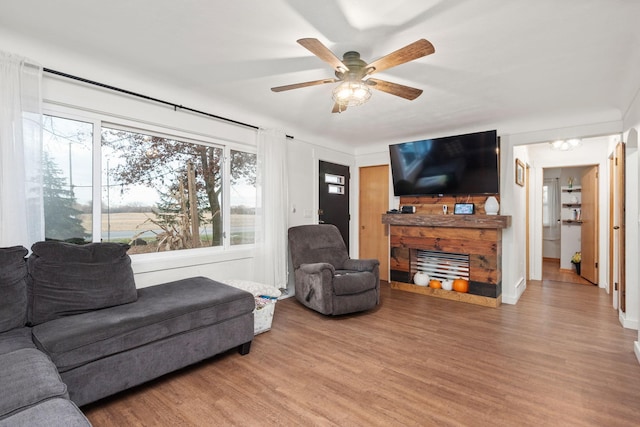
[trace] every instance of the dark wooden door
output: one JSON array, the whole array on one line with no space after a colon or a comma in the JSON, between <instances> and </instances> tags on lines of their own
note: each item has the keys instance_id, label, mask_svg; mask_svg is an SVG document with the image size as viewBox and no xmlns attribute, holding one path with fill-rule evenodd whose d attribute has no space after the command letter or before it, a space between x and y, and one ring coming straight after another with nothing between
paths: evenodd
<instances>
[{"instance_id":1,"label":"dark wooden door","mask_svg":"<svg viewBox=\"0 0 640 427\"><path fill-rule=\"evenodd\" d=\"M323 161L319 161L319 206L318 219L320 223L334 224L340 230L346 246L349 250L349 223L350 219L349 204L349 182L350 178L348 166L331 163Z\"/></svg>"}]
</instances>

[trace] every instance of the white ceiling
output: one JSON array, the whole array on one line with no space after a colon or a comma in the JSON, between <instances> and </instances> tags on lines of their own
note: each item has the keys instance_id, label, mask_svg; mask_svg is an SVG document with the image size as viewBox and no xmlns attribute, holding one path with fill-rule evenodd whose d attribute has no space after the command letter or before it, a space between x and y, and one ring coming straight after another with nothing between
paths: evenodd
<instances>
[{"instance_id":1,"label":"white ceiling","mask_svg":"<svg viewBox=\"0 0 640 427\"><path fill-rule=\"evenodd\" d=\"M265 127L283 126L288 134L313 142L319 139L351 144L353 150L375 144L496 128L503 134L620 120L640 86L640 1L630 0L253 0L216 1L196 0L121 0L99 1L75 0L1 0L0 5L0 33L5 36L0 48L11 51L9 34L42 45L51 53L32 58L46 67L115 85L123 80L115 74L101 74L101 68L119 71L138 80L141 86L126 89L173 87L185 97L169 100L190 107L190 94L212 100L208 112ZM270 92L270 87L332 77L332 68L295 42L302 37L316 37L340 57L347 50L357 50L368 63L422 37L434 43L436 53L376 74L377 78L423 89L424 93L412 102L376 90L368 104L332 115L331 84L278 93ZM71 70L69 63L92 64ZM151 93L145 95L161 97L162 91ZM28 56L34 52L16 52Z\"/></svg>"}]
</instances>

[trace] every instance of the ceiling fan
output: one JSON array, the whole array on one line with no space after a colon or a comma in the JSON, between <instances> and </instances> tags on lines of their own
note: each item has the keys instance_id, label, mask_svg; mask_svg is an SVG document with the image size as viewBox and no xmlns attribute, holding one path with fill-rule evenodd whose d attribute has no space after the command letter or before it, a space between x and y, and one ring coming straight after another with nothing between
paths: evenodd
<instances>
[{"instance_id":1,"label":"ceiling fan","mask_svg":"<svg viewBox=\"0 0 640 427\"><path fill-rule=\"evenodd\" d=\"M353 51L346 52L341 60L330 50L316 38L304 38L296 41L301 45L334 68L336 77L270 88L275 92L279 92L311 86L341 82L333 91L334 105L332 113L345 111L348 106L360 105L367 101L371 95L370 87L409 100L417 98L424 91L420 89L369 77L373 74L390 68L431 54L435 52L433 45L425 39L421 39L370 63L366 62L360 58L360 53Z\"/></svg>"}]
</instances>

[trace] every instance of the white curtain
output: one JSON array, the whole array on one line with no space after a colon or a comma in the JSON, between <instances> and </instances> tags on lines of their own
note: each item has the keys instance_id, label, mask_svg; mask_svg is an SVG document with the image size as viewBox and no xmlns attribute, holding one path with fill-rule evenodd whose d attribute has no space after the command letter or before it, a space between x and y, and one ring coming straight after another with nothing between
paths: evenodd
<instances>
[{"instance_id":1,"label":"white curtain","mask_svg":"<svg viewBox=\"0 0 640 427\"><path fill-rule=\"evenodd\" d=\"M20 245L30 248L31 244L44 238L44 216L42 194L41 163L42 143L41 89L42 67L27 59L0 51L0 247Z\"/></svg>"},{"instance_id":2,"label":"white curtain","mask_svg":"<svg viewBox=\"0 0 640 427\"><path fill-rule=\"evenodd\" d=\"M258 133L257 156L257 192L258 198L256 220L256 255L255 262L258 281L282 289L286 289L288 269L287 268L288 252L287 247L288 214L287 143L286 135L282 130L267 129L260 129Z\"/></svg>"},{"instance_id":3,"label":"white curtain","mask_svg":"<svg viewBox=\"0 0 640 427\"><path fill-rule=\"evenodd\" d=\"M547 193L548 201L547 200L548 208L548 226L544 227L543 234L543 238L546 240L556 240L560 239L560 187L558 178L544 180L544 183L547 187L548 195Z\"/></svg>"}]
</instances>

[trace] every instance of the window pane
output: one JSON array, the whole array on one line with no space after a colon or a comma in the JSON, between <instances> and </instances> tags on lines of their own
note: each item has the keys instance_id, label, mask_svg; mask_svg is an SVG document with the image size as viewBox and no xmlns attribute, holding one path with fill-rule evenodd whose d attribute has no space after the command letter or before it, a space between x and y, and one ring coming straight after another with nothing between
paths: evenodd
<instances>
[{"instance_id":1,"label":"window pane","mask_svg":"<svg viewBox=\"0 0 640 427\"><path fill-rule=\"evenodd\" d=\"M89 123L45 115L43 119L43 190L46 239L62 240L74 243L87 243L91 241L92 225L92 153L93 125Z\"/></svg>"},{"instance_id":2,"label":"window pane","mask_svg":"<svg viewBox=\"0 0 640 427\"><path fill-rule=\"evenodd\" d=\"M118 241L133 245L130 254L222 245L221 177L223 152L221 148L117 129L102 128L102 163L103 171L102 186L102 236L104 241Z\"/></svg>"},{"instance_id":3,"label":"window pane","mask_svg":"<svg viewBox=\"0 0 640 427\"><path fill-rule=\"evenodd\" d=\"M231 150L231 174L230 197L230 245L250 244L255 242L256 179L256 154L239 151Z\"/></svg>"},{"instance_id":4,"label":"window pane","mask_svg":"<svg viewBox=\"0 0 640 427\"><path fill-rule=\"evenodd\" d=\"M542 196L543 208L543 226L549 226L550 224L550 216L548 199L549 197L549 188L547 185L543 185L543 192Z\"/></svg>"}]
</instances>

